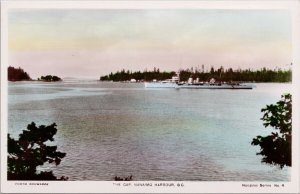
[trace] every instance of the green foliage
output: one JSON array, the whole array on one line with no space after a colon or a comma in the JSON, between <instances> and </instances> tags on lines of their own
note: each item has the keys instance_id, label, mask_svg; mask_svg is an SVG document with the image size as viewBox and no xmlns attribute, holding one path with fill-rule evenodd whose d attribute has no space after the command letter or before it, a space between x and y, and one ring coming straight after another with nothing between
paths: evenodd
<instances>
[{"instance_id":1,"label":"green foliage","mask_svg":"<svg viewBox=\"0 0 300 194\"><path fill-rule=\"evenodd\" d=\"M172 76L176 75L176 73L174 72L159 72L161 71L157 68L153 68L155 69L152 71L147 71L141 72L139 71L135 72L125 71L124 69L115 73L111 73L108 75L100 77L100 81L128 81L132 79L147 81L152 81L153 79L160 80L164 80L172 78Z\"/></svg>"},{"instance_id":2,"label":"green foliage","mask_svg":"<svg viewBox=\"0 0 300 194\"><path fill-rule=\"evenodd\" d=\"M59 77L57 76L48 75L44 76L40 76L42 77L37 79L39 80L42 81L50 82L55 81L53 82L57 81L61 81L62 79Z\"/></svg>"},{"instance_id":3,"label":"green foliage","mask_svg":"<svg viewBox=\"0 0 300 194\"><path fill-rule=\"evenodd\" d=\"M180 81L187 81L191 77L194 79L199 78L200 81L209 81L212 77L220 81L224 81L228 82L232 81L255 82L291 82L291 70L272 70L264 68L254 71L249 69L243 70L239 69L235 70L231 69L233 68L225 69L222 67L215 69L212 66L211 69L205 72L204 70L200 71L196 68L192 68L178 71L180 72ZM141 71L133 72L128 71L130 70L125 71L124 69L115 73L111 73L107 75L100 77L100 81L129 81L130 79L134 79L142 81L152 81L153 79L160 80L164 80L172 78L172 76L176 75L175 71L171 72L163 72L156 68L155 67L153 71L149 71L139 72Z\"/></svg>"},{"instance_id":4,"label":"green foliage","mask_svg":"<svg viewBox=\"0 0 300 194\"><path fill-rule=\"evenodd\" d=\"M220 68L216 69L215 70L212 66L209 72L200 71L197 69L193 70L191 67L191 69L181 70L180 73L180 81L186 81L191 77L194 79L199 78L200 81L208 81L212 78L214 78L218 80L219 81L224 81L228 82L232 81L255 82L290 82L291 80L291 73L293 73L289 70L286 71L282 70L272 70L264 68L258 70L244 69L246 70L239 69L233 70L232 68L226 69L225 69L221 66Z\"/></svg>"},{"instance_id":5,"label":"green foliage","mask_svg":"<svg viewBox=\"0 0 300 194\"><path fill-rule=\"evenodd\" d=\"M62 81L60 80L62 79L57 76L53 76L52 79L52 81Z\"/></svg>"},{"instance_id":6,"label":"green foliage","mask_svg":"<svg viewBox=\"0 0 300 194\"><path fill-rule=\"evenodd\" d=\"M27 130L23 130L23 133L19 135L19 140L15 140L8 135L8 180L67 180L67 177L61 177L59 178L55 177L52 171L44 171L38 172L37 167L45 164L46 163L53 163L56 165L60 165L61 159L65 157L66 153L64 153L57 151L57 146L52 146L46 145L47 141L54 141L53 137L57 131L56 124L54 123L48 126L40 125L42 126L37 127L33 121L32 123L28 125Z\"/></svg>"},{"instance_id":7,"label":"green foliage","mask_svg":"<svg viewBox=\"0 0 300 194\"><path fill-rule=\"evenodd\" d=\"M256 154L263 156L262 161L263 162L271 164L278 165L282 168L286 165L287 166L291 166L291 153L292 131L292 98L290 94L283 95L281 100L275 104L268 105L260 111L264 112L262 119L265 122L262 124L266 127L270 127L274 128L276 132L272 132L271 135L264 137L258 136L252 140L252 145L259 145L261 148L260 152Z\"/></svg>"},{"instance_id":8,"label":"green foliage","mask_svg":"<svg viewBox=\"0 0 300 194\"><path fill-rule=\"evenodd\" d=\"M26 73L28 72L24 72L24 70L19 67L20 68L15 68L11 66L9 66L8 69L8 81L18 81L27 80L31 80L30 76Z\"/></svg>"}]
</instances>

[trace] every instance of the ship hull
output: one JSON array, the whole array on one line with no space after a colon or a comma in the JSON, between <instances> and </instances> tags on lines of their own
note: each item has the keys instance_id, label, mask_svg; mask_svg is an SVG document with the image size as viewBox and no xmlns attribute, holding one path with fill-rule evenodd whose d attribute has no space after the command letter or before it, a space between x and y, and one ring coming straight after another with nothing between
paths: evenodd
<instances>
[{"instance_id":1,"label":"ship hull","mask_svg":"<svg viewBox=\"0 0 300 194\"><path fill-rule=\"evenodd\" d=\"M146 82L145 84L145 88L175 88L179 86L175 83L170 83L166 82L168 83L158 82Z\"/></svg>"},{"instance_id":2,"label":"ship hull","mask_svg":"<svg viewBox=\"0 0 300 194\"><path fill-rule=\"evenodd\" d=\"M223 85L182 85L178 86L178 88L183 89L253 89L254 86L252 85L233 85L225 84Z\"/></svg>"},{"instance_id":3,"label":"ship hull","mask_svg":"<svg viewBox=\"0 0 300 194\"><path fill-rule=\"evenodd\" d=\"M245 85L247 84L237 85L224 84L220 85L211 85L207 84L201 85L192 85L194 84L188 85L190 84L179 85L175 83L171 83L155 82L146 82L145 84L145 88L167 88L186 89L252 89L255 87L252 85Z\"/></svg>"}]
</instances>

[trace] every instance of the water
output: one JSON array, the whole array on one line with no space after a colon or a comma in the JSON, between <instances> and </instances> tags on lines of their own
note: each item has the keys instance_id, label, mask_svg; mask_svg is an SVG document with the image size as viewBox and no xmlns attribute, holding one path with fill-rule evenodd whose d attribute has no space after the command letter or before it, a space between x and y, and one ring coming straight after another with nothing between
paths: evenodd
<instances>
[{"instance_id":1,"label":"water","mask_svg":"<svg viewBox=\"0 0 300 194\"><path fill-rule=\"evenodd\" d=\"M58 150L68 153L59 166L51 168L57 176L68 176L70 180L94 180L111 181L116 176L123 177L133 175L133 180L154 180L213 181L290 181L290 169L286 167L282 169L261 163L261 156L256 155L260 147L250 145L252 140L256 135L268 135L271 131L264 128L260 119L263 114L259 111L268 104L275 103L280 99L280 95L291 90L291 84L258 84L254 90L237 90L145 89L141 83L106 83L94 81L82 81L71 80L57 83L23 82L9 83L8 104L8 118L9 132L14 138L33 121L40 125L47 125L55 122L58 126L58 132L55 137L55 142L58 146Z\"/></svg>"}]
</instances>

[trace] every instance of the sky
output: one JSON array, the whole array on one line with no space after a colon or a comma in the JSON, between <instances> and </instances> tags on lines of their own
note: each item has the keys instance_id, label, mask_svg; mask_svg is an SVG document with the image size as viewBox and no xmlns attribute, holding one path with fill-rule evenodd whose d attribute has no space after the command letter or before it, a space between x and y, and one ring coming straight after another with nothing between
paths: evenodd
<instances>
[{"instance_id":1,"label":"sky","mask_svg":"<svg viewBox=\"0 0 300 194\"><path fill-rule=\"evenodd\" d=\"M131 10L117 9L105 10L35 9L10 9L8 20L9 65L23 68L33 79L48 74L56 75L62 77L83 77L98 78L111 72L115 72L122 69L136 71L151 70L155 67L161 70L176 71L183 68L200 67L204 64L206 70L213 66L217 68L221 66L225 67L258 69L264 67L273 69L278 68L287 68L292 61L291 17L289 12L284 10L217 10L191 9L187 10L181 9L149 9Z\"/></svg>"}]
</instances>

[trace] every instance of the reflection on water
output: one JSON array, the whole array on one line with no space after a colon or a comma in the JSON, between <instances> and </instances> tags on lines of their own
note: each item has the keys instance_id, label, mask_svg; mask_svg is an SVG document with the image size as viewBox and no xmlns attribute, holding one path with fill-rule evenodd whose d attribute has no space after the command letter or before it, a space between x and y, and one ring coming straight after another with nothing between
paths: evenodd
<instances>
[{"instance_id":1,"label":"reflection on water","mask_svg":"<svg viewBox=\"0 0 300 194\"><path fill-rule=\"evenodd\" d=\"M39 125L43 124L47 125L56 122L59 130L55 137L60 151L66 152L67 155L59 166L54 168L54 172L60 176L67 176L72 180L112 180L116 176L125 177L133 174L133 180L154 180L237 181L288 181L290 177L289 168L281 169L260 163L261 157L255 155L259 148L251 145L252 137L269 134L271 130L265 130L260 119L262 116L260 110L267 104L274 103L279 100L282 93L290 91L291 84L258 84L254 90L238 90L144 89L142 84L136 83L103 83L95 81L68 81L70 82L52 83L26 82L18 83L9 83L9 110L8 114L9 132L15 137L30 123L34 121Z\"/></svg>"}]
</instances>

